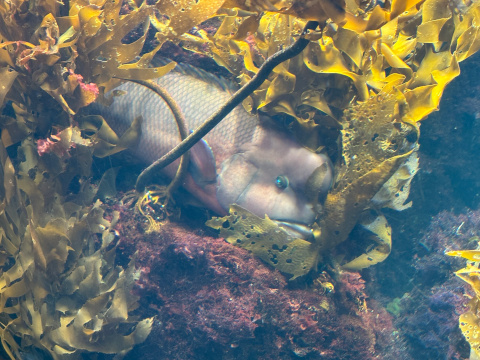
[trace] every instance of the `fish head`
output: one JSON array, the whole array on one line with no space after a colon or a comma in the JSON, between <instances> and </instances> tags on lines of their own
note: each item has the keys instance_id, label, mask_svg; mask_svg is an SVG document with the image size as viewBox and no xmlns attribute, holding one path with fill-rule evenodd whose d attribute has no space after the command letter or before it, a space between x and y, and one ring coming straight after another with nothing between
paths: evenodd
<instances>
[{"instance_id":1,"label":"fish head","mask_svg":"<svg viewBox=\"0 0 480 360\"><path fill-rule=\"evenodd\" d=\"M297 224L312 225L318 212L318 206L326 196L332 184L333 172L331 163L326 155L315 153L299 145L286 134L272 129L266 129L263 135L223 162L219 173L216 193L217 199L221 206L226 209L234 203L261 217L267 215L270 219L286 224Z\"/></svg>"}]
</instances>

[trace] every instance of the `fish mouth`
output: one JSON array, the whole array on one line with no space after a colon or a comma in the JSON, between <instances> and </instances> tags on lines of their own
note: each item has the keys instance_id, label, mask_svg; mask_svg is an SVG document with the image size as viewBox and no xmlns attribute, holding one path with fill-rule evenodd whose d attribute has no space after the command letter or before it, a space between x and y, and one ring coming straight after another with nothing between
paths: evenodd
<instances>
[{"instance_id":1,"label":"fish mouth","mask_svg":"<svg viewBox=\"0 0 480 360\"><path fill-rule=\"evenodd\" d=\"M271 220L274 222L291 236L294 238L300 238L308 241L313 242L314 238L312 227L308 225L303 223L289 221L283 220Z\"/></svg>"}]
</instances>

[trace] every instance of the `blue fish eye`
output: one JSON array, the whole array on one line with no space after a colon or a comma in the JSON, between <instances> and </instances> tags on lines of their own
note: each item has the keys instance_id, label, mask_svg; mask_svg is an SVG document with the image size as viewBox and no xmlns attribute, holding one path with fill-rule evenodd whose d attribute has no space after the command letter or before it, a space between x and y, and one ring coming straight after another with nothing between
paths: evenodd
<instances>
[{"instance_id":1,"label":"blue fish eye","mask_svg":"<svg viewBox=\"0 0 480 360\"><path fill-rule=\"evenodd\" d=\"M287 177L282 175L279 175L275 180L275 184L278 188L282 190L287 188L289 186L289 182Z\"/></svg>"}]
</instances>

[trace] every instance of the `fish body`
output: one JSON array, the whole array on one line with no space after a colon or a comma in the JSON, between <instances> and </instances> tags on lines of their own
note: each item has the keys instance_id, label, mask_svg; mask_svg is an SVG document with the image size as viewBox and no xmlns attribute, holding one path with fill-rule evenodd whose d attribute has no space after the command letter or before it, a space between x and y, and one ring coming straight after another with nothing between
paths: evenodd
<instances>
[{"instance_id":1,"label":"fish body","mask_svg":"<svg viewBox=\"0 0 480 360\"><path fill-rule=\"evenodd\" d=\"M184 182L183 187L209 208L220 215L226 214L230 205L235 203L262 217L266 215L275 220L311 225L315 216L311 203L305 194L305 187L308 179L317 168L324 167L324 178L316 191L326 193L331 185L332 177L331 164L325 155L314 153L296 143L287 133L280 131L267 121L261 121L258 116L249 114L242 106L238 106L198 144L192 148L189 173ZM133 152L144 163L149 164L160 158L180 142L177 125L169 108L157 94L138 84L128 82L117 87L116 93L122 95L113 97L113 102L109 107L94 103L88 112L102 115L110 126L119 134L126 130L134 119L141 115L143 119L140 140ZM224 104L236 91L235 86L227 81L190 66L177 66L178 70L174 70L155 81L168 92L182 110L189 129L194 130ZM178 166L177 161L163 169L164 173L172 179Z\"/></svg>"}]
</instances>

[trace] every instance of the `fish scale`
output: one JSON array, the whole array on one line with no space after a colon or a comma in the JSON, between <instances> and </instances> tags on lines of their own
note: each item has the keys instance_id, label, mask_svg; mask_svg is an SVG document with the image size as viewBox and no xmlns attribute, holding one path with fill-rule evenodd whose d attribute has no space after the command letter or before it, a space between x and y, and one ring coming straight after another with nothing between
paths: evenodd
<instances>
[{"instance_id":1,"label":"fish scale","mask_svg":"<svg viewBox=\"0 0 480 360\"><path fill-rule=\"evenodd\" d=\"M233 202L260 216L267 216L282 223L311 224L315 219L318 199L323 198L330 187L333 176L331 163L325 155L315 153L301 146L287 133L278 129L272 120L262 116L261 120L255 115L250 114L241 106L237 106L201 142L192 148L189 171L182 186L208 208L219 214L225 214ZM91 104L88 113L102 115L111 127L120 135L129 127L134 119L141 115L143 119L139 143L132 151L139 159L148 164L160 158L179 143L179 133L173 115L163 100L154 92L138 84L126 82L111 93L122 95L113 97L113 102L110 106ZM194 130L222 106L235 92L235 85L223 79L190 66L181 65L155 81L168 92L182 110L188 128ZM178 166L178 160L162 170L167 176L173 177ZM319 194L308 200L307 194ZM307 183L310 188L306 191Z\"/></svg>"},{"instance_id":2,"label":"fish scale","mask_svg":"<svg viewBox=\"0 0 480 360\"><path fill-rule=\"evenodd\" d=\"M178 144L180 140L178 129L172 113L164 101L159 101L158 95L152 91L140 85L130 82L119 85L116 90L121 90L122 95L115 97L114 109L97 105L93 110L103 116L116 132L123 133L130 125L132 119L141 115L143 119L142 126L142 133L155 138L150 140L143 134L138 148L134 152L147 162L153 162ZM157 84L166 90L177 103L185 116L187 128L194 130L199 126L224 104L235 93L235 88L222 79L214 77L198 69L194 69L190 66L182 65L182 71L173 71L156 80ZM223 162L225 158L236 152L245 144L254 141L254 135L260 136L259 120L257 116L251 115L240 106L234 109L227 117L206 136L205 140L212 149L218 163ZM119 118L111 119L117 112L121 114ZM160 120L162 124L161 132L157 126ZM177 166L172 166L170 171L174 171Z\"/></svg>"}]
</instances>

